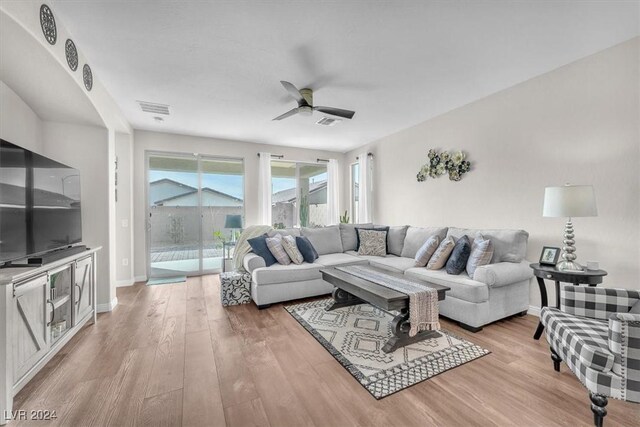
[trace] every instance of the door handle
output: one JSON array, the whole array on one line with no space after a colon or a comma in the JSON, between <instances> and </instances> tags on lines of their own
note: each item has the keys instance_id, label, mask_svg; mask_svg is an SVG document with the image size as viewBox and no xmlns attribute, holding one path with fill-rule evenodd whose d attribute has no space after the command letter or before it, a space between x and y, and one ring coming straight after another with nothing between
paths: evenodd
<instances>
[{"instance_id":1,"label":"door handle","mask_svg":"<svg viewBox=\"0 0 640 427\"><path fill-rule=\"evenodd\" d=\"M47 301L47 303L51 305L51 313L50 320L47 324L47 326L51 326L51 325L53 322L55 314L55 307L52 301Z\"/></svg>"},{"instance_id":2,"label":"door handle","mask_svg":"<svg viewBox=\"0 0 640 427\"><path fill-rule=\"evenodd\" d=\"M79 284L76 283L75 286L77 288L78 292L77 294L78 296L75 302L76 305L78 305L82 297L82 289Z\"/></svg>"}]
</instances>

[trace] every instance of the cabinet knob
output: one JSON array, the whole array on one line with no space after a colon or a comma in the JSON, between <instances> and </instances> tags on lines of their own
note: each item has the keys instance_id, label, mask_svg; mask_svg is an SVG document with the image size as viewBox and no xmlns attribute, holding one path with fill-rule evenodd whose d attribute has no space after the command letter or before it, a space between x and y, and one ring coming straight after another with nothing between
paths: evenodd
<instances>
[{"instance_id":1,"label":"cabinet knob","mask_svg":"<svg viewBox=\"0 0 640 427\"><path fill-rule=\"evenodd\" d=\"M546 277L547 279L551 279L552 277L552 275L551 274L547 274Z\"/></svg>"}]
</instances>

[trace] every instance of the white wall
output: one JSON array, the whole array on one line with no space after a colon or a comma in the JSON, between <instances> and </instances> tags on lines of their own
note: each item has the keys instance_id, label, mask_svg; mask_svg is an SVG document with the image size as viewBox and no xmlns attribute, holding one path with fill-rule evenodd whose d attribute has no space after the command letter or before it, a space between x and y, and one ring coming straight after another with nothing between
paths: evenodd
<instances>
[{"instance_id":1,"label":"white wall","mask_svg":"<svg viewBox=\"0 0 640 427\"><path fill-rule=\"evenodd\" d=\"M247 225L257 224L258 216L257 208L258 166L258 152L269 152L273 154L283 154L286 160L307 161L315 162L317 158L329 159L334 158L342 163L344 155L340 153L268 145L245 142L224 140L145 131L135 131L134 136L133 180L134 196L134 245L135 277L137 281L142 280L146 275L146 239L145 235L146 211L145 151L154 151L196 153L217 156L226 156L244 159L245 177L245 220Z\"/></svg>"},{"instance_id":2,"label":"white wall","mask_svg":"<svg viewBox=\"0 0 640 427\"><path fill-rule=\"evenodd\" d=\"M44 146L44 155L52 158L79 170L81 175L81 189L83 236L83 242L89 247L103 246L97 257L98 268L97 273L97 297L99 306L109 304L115 295L115 283L110 267L109 258L110 248L109 234L108 165L106 161L108 155L107 132L106 128L49 122L43 122Z\"/></svg>"},{"instance_id":3,"label":"white wall","mask_svg":"<svg viewBox=\"0 0 640 427\"><path fill-rule=\"evenodd\" d=\"M115 249L116 257L114 261L116 270L116 282L118 286L133 284L133 234L132 230L133 206L132 168L133 144L133 140L132 135L121 133L116 133L115 138L115 153L118 162L117 171L117 183L116 187L117 193L115 227L116 251ZM125 259L128 265L124 264Z\"/></svg>"},{"instance_id":4,"label":"white wall","mask_svg":"<svg viewBox=\"0 0 640 427\"><path fill-rule=\"evenodd\" d=\"M33 110L9 87L2 81L0 81L0 138L21 146L37 153L42 153L43 149L42 130L42 124L41 120Z\"/></svg>"},{"instance_id":5,"label":"white wall","mask_svg":"<svg viewBox=\"0 0 640 427\"><path fill-rule=\"evenodd\" d=\"M578 261L596 260L609 272L604 285L610 287L640 288L640 102L639 37L450 112L347 153L344 172L359 152L368 149L374 153L374 216L377 223L391 224L438 225L477 228L522 228L530 233L527 260L538 261L542 245L560 246L565 219L541 217L544 187L567 183L595 185L599 217L574 219ZM430 148L465 150L473 168L460 182L451 182L445 177L420 183L416 182L416 175ZM532 279L531 305L539 305L539 290ZM550 301L555 301L554 289L549 285Z\"/></svg>"}]
</instances>

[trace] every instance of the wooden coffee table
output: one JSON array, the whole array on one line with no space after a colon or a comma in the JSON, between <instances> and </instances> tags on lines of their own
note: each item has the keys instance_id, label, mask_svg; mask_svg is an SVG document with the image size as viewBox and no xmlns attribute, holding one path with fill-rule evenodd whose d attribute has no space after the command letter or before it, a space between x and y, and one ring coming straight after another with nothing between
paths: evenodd
<instances>
[{"instance_id":1,"label":"wooden coffee table","mask_svg":"<svg viewBox=\"0 0 640 427\"><path fill-rule=\"evenodd\" d=\"M329 311L343 307L367 303L385 311L399 311L390 324L394 335L386 342L382 350L386 353L392 352L399 348L422 340L442 336L436 331L423 331L410 338L409 331L411 327L409 320L409 299L408 295L339 270L334 267L329 267L320 270L323 280L336 286L333 292L334 303L325 310ZM438 301L445 300L445 294L450 288L414 278L408 278L402 274L388 271L369 266L371 270L376 271L403 279L422 284L427 287L433 288L438 291Z\"/></svg>"}]
</instances>

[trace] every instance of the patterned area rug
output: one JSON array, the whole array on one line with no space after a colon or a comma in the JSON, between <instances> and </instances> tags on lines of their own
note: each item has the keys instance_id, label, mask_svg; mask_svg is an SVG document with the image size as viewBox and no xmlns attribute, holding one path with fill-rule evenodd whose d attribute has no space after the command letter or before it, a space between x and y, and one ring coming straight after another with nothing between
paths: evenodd
<instances>
[{"instance_id":1,"label":"patterned area rug","mask_svg":"<svg viewBox=\"0 0 640 427\"><path fill-rule=\"evenodd\" d=\"M406 346L388 354L382 352L382 347L392 335L390 324L393 315L367 304L345 307L328 312L324 309L334 301L330 298L284 307L288 312L332 354L376 399L380 399L453 368L486 355L491 352L442 329L440 337L426 340Z\"/></svg>"}]
</instances>

